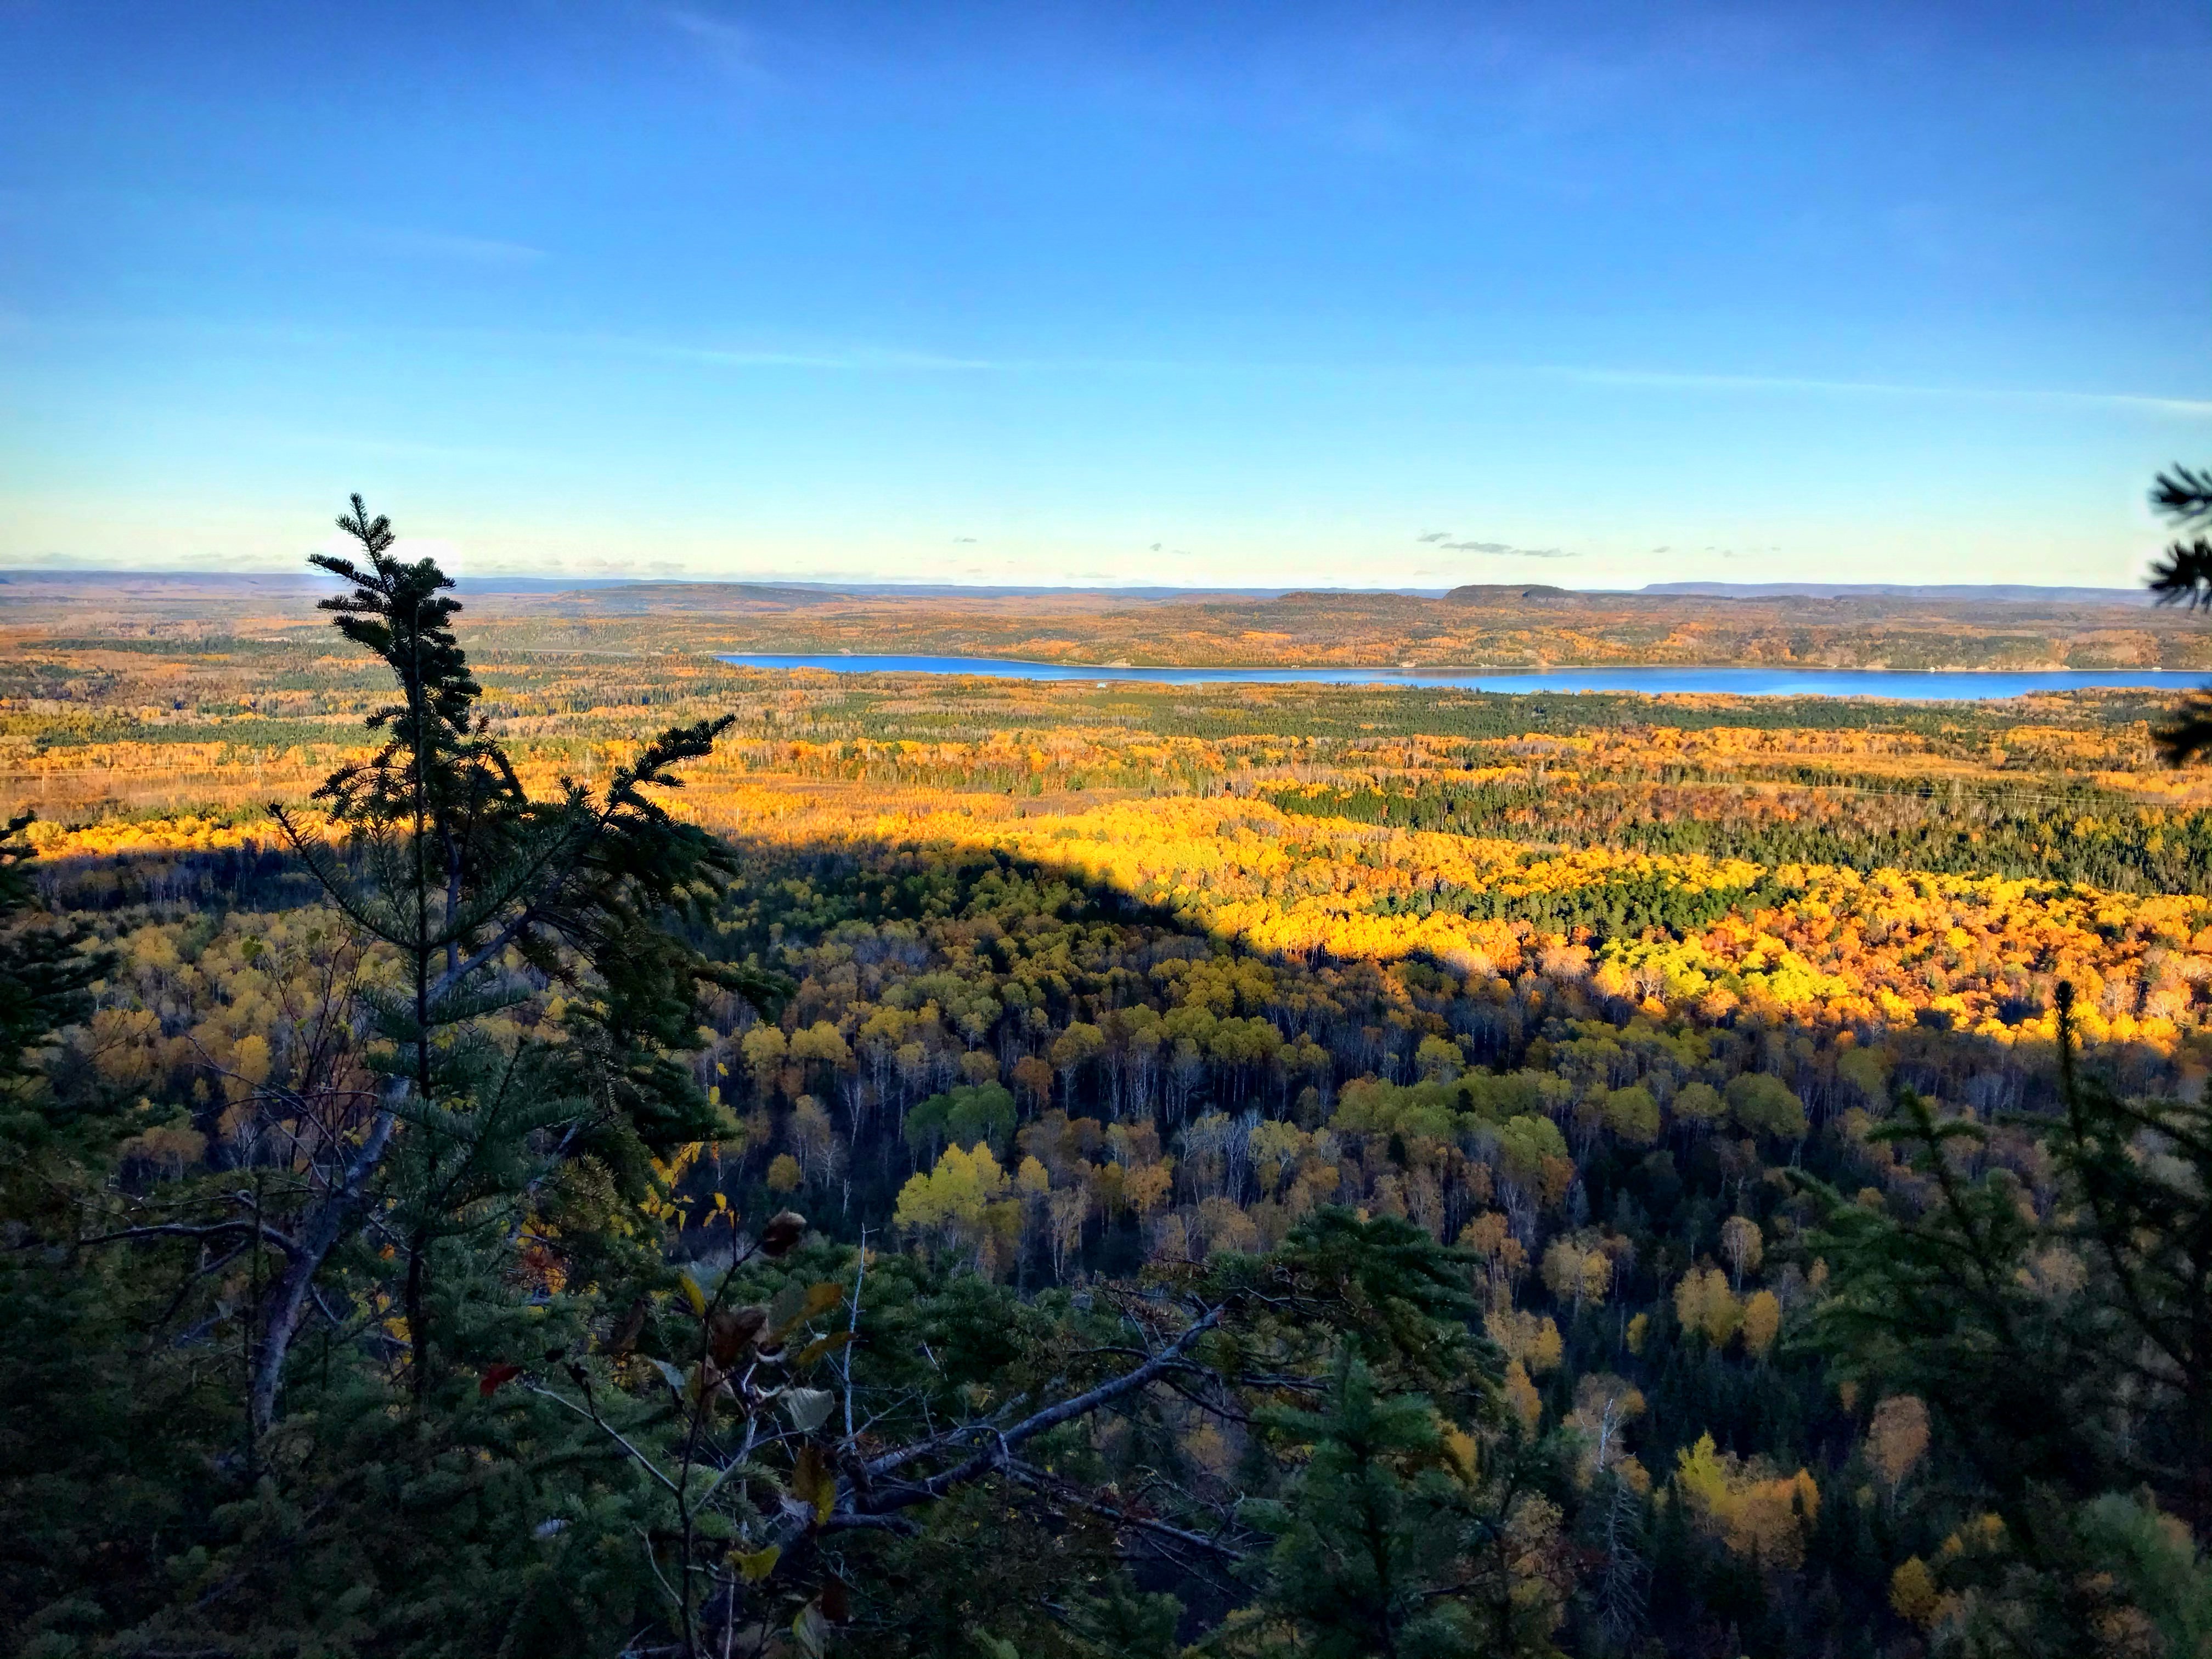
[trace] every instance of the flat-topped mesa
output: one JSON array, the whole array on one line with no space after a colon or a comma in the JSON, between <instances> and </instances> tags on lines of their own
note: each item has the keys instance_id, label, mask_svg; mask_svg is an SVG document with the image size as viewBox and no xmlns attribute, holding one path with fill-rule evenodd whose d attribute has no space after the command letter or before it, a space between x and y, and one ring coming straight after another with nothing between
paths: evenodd
<instances>
[{"instance_id":1,"label":"flat-topped mesa","mask_svg":"<svg viewBox=\"0 0 2212 1659\"><path fill-rule=\"evenodd\" d=\"M1358 589L1305 589L1287 591L1261 603L1278 607L1313 607L1367 614L1381 610L1418 610L1431 601L1424 595L1389 590Z\"/></svg>"},{"instance_id":2,"label":"flat-topped mesa","mask_svg":"<svg viewBox=\"0 0 2212 1659\"><path fill-rule=\"evenodd\" d=\"M1548 584L1469 584L1453 588L1444 597L1447 602L1460 604L1501 603L1517 599L1547 601L1585 599L1589 596Z\"/></svg>"}]
</instances>

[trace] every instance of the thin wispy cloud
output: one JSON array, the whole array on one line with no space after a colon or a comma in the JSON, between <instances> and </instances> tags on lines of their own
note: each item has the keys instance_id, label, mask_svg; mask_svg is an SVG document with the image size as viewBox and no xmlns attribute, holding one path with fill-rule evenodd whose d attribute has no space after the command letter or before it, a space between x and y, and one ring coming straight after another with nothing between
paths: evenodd
<instances>
[{"instance_id":1,"label":"thin wispy cloud","mask_svg":"<svg viewBox=\"0 0 2212 1659\"><path fill-rule=\"evenodd\" d=\"M1315 376L1408 377L1426 382L1533 379L1616 388L1762 395L1935 400L2101 409L2193 421L2212 418L2212 397L2047 387L1994 387L1692 370L1655 370L1592 364L1118 357L1001 356L846 340L721 343L631 335L472 328L358 328L289 322L282 319L232 319L59 317L0 308L0 327L17 331L216 335L288 342L372 338L477 344L535 352L563 350L647 357L718 368L812 371L842 374L939 373L1007 375ZM551 257L524 243L431 232L379 231L377 244L392 254L521 264ZM1446 532L1417 538L1441 545Z\"/></svg>"},{"instance_id":2,"label":"thin wispy cloud","mask_svg":"<svg viewBox=\"0 0 2212 1659\"><path fill-rule=\"evenodd\" d=\"M156 237L166 246L244 244L357 257L461 262L489 265L529 265L550 258L548 250L519 240L466 231L390 224L276 203L131 189L0 191L0 216L32 227L67 228L92 218Z\"/></svg>"},{"instance_id":3,"label":"thin wispy cloud","mask_svg":"<svg viewBox=\"0 0 2212 1659\"><path fill-rule=\"evenodd\" d=\"M1450 532L1425 533L1414 538L1417 543L1432 545L1443 550L1484 556L1547 560L1567 559L1580 556L1578 553L1557 547L1528 548L1496 541L1450 538Z\"/></svg>"},{"instance_id":4,"label":"thin wispy cloud","mask_svg":"<svg viewBox=\"0 0 2212 1659\"><path fill-rule=\"evenodd\" d=\"M488 264L532 264L550 257L546 250L522 243L498 239L420 231L380 229L361 232L356 239L360 246L397 255L451 259Z\"/></svg>"},{"instance_id":5,"label":"thin wispy cloud","mask_svg":"<svg viewBox=\"0 0 2212 1659\"><path fill-rule=\"evenodd\" d=\"M721 72L740 82L763 82L769 78L760 58L761 40L757 32L741 24L690 7L662 8L657 15L660 22L701 49L702 55Z\"/></svg>"},{"instance_id":6,"label":"thin wispy cloud","mask_svg":"<svg viewBox=\"0 0 2212 1659\"><path fill-rule=\"evenodd\" d=\"M641 343L639 348L656 356L727 368L798 368L845 372L970 372L1002 370L1011 366L985 359L966 358L931 352L862 346L835 347L812 350L657 345Z\"/></svg>"},{"instance_id":7,"label":"thin wispy cloud","mask_svg":"<svg viewBox=\"0 0 2212 1659\"><path fill-rule=\"evenodd\" d=\"M683 33L729 51L750 52L755 43L751 32L735 23L688 8L664 8L658 14L665 23Z\"/></svg>"},{"instance_id":8,"label":"thin wispy cloud","mask_svg":"<svg viewBox=\"0 0 2212 1659\"><path fill-rule=\"evenodd\" d=\"M1761 394L1884 398L2104 408L2194 420L2212 417L2212 398L2069 389L1929 385L1718 372L1644 370L1597 365L1552 364L1348 362L1144 358L994 357L860 346L794 350L678 346L650 348L659 353L731 367L794 368L846 371L952 370L1002 374L1148 374L1188 375L1415 375L1424 378L1488 379L1523 375L1614 387Z\"/></svg>"},{"instance_id":9,"label":"thin wispy cloud","mask_svg":"<svg viewBox=\"0 0 2212 1659\"><path fill-rule=\"evenodd\" d=\"M722 369L793 369L836 373L1013 372L1053 367L1042 362L998 360L855 342L832 341L799 344L712 344L623 334L477 327L368 326L264 316L249 319L178 316L108 316L7 311L0 307L0 326L65 337L222 340L246 345L289 349L374 343L520 353L538 359L565 354L650 359ZM519 245L427 235L405 251L485 258L540 255Z\"/></svg>"},{"instance_id":10,"label":"thin wispy cloud","mask_svg":"<svg viewBox=\"0 0 2212 1659\"><path fill-rule=\"evenodd\" d=\"M527 465L543 462L543 455L521 448L302 430L272 426L253 428L245 440L260 445L382 459L422 459L456 465L513 466Z\"/></svg>"},{"instance_id":11,"label":"thin wispy cloud","mask_svg":"<svg viewBox=\"0 0 2212 1659\"><path fill-rule=\"evenodd\" d=\"M2154 394L2027 387L1980 387L1698 372L1655 371L1556 364L1536 366L1531 373L1596 385L1701 391L1796 393L2087 405L2135 410L2192 418L2212 417L2212 398L2182 398Z\"/></svg>"}]
</instances>

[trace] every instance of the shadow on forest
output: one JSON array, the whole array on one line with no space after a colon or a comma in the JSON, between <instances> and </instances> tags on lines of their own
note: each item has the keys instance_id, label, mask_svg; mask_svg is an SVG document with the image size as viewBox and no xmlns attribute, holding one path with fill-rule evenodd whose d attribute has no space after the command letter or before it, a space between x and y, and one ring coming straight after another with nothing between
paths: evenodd
<instances>
[{"instance_id":1,"label":"shadow on forest","mask_svg":"<svg viewBox=\"0 0 2212 1659\"><path fill-rule=\"evenodd\" d=\"M1256 963L1291 985L1326 975L1332 987L1421 1011L1455 1039L1470 1065L1503 1071L1523 1066L1551 1024L1650 1024L1629 1000L1600 994L1580 975L1561 980L1531 960L1515 977L1510 1000L1471 996L1453 967L1418 953L1394 961L1261 951L1078 869L994 850L842 836L835 844L807 845L730 836L742 873L714 916L686 931L718 960L771 959L813 949L857 926L895 937L854 953L884 978L942 971L946 943L968 952L966 973L1036 982L1047 995L1039 1006L1054 1030L1080 1014L1160 1000L1144 988L1162 962L1216 958ZM303 862L274 838L225 848L138 851L41 860L34 867L42 899L54 910L102 917L109 928L238 912L279 913L319 903L323 895ZM1986 1116L2052 1108L2057 1082L2048 1045L2009 1044L1954 1030L1944 1011L1922 1008L1913 1027L1873 1025L1851 1030L1858 1045L1880 1041L1891 1065L1889 1081ZM1366 1023L1347 1030L1345 1009L1237 991L1234 1014L1271 1018L1286 1038L1311 1035L1338 1060L1339 1084L1351 1061L1395 1084L1415 1076L1414 1045L1373 1042ZM1755 1035L1771 1048L1831 1047L1840 1027L1793 1024L1740 1008L1713 1020L1680 1017L1703 1032ZM2145 1044L2112 1044L2098 1051L2100 1066L2125 1090L2172 1089L2180 1081L2168 1056ZM1826 1078L1812 1078L1804 1101L1815 1128L1842 1109ZM2008 1021L2038 1012L2009 1000L2000 1010ZM1605 940L1603 927L1577 932L1593 950ZM805 983L792 1011L811 1024Z\"/></svg>"},{"instance_id":2,"label":"shadow on forest","mask_svg":"<svg viewBox=\"0 0 2212 1659\"><path fill-rule=\"evenodd\" d=\"M107 914L144 908L161 920L175 920L188 913L237 909L269 912L317 903L322 893L303 863L273 837L216 849L170 849L41 859L33 867L42 899L54 909Z\"/></svg>"},{"instance_id":3,"label":"shadow on forest","mask_svg":"<svg viewBox=\"0 0 2212 1659\"><path fill-rule=\"evenodd\" d=\"M937 1154L904 1133L918 1109L988 1077L1013 1103L1006 1122L985 1131L1006 1170L1032 1158L1054 1183L1087 1181L1119 1156L1173 1159L1171 1184L1152 1211L1105 1205L1080 1222L1070 1252L1022 1245L1002 1270L1027 1287L1274 1242L1306 1203L1324 1200L1410 1218L1449 1242L1475 1241L1474 1273L1518 1330L1552 1329L1549 1361L1532 1370L1547 1408L1565 1419L1580 1378L1625 1374L1646 1401L1636 1447L1657 1475L1705 1433L1723 1450L1831 1475L1850 1465L1862 1428L1818 1359L1781 1345L1753 1352L1698 1334L1679 1287L1709 1273L1801 1308L1817 1292L1819 1267L1790 1247L1810 1218L1789 1170L1884 1203L1907 1188L1886 1150L1858 1132L1901 1086L1984 1122L2057 1103L2051 1050L1953 1030L1943 1019L1857 1029L1730 1013L1663 1018L1543 961L1479 981L1421 957L1392 963L1257 951L1077 872L988 850L862 840L800 847L737 840L742 878L690 936L712 957L779 967L796 988L773 1042L734 999L711 1007L699 1080L718 1077L747 1134L685 1185L753 1215L795 1200L823 1231L848 1240L888 1227L902 1189ZM49 902L114 928L291 910L317 899L314 882L285 849L268 846L58 860L39 869ZM1694 1624L1734 1595L1747 1625L1765 1615L1759 1574L1727 1568L1689 1588L1654 1586L1656 1622ZM1881 1555L1881 1513L1836 1486L1824 1511L1824 1559ZM2171 1088L2172 1062L2147 1048L2100 1051L2098 1063L2128 1090ZM1550 1250L1562 1243L1606 1255L1609 1278L1595 1296L1553 1273ZM1744 1217L1772 1242L1765 1264L1729 1257L1727 1227ZM1802 1118L1755 1117L1756 1079L1783 1090ZM795 1152L800 1190L776 1185L775 1161ZM2025 1157L2000 1137L1978 1158Z\"/></svg>"},{"instance_id":4,"label":"shadow on forest","mask_svg":"<svg viewBox=\"0 0 2212 1659\"><path fill-rule=\"evenodd\" d=\"M1007 1067L1075 1025L1146 1006L1163 1014L1197 1005L1218 1021L1267 1022L1285 1048L1307 1041L1328 1053L1328 1071L1308 1073L1325 1109L1345 1084L1369 1076L1401 1086L1419 1079L1423 1036L1448 1038L1469 1071L1547 1071L1617 1090L1650 1078L1656 1060L1681 1070L1683 1033L1711 1053L1687 1070L1714 1082L1753 1071L1783 1077L1804 1103L1810 1144L1853 1108L1879 1111L1886 1097L1842 1056L1879 1050L1885 1090L1905 1087L1983 1119L2056 1107L2056 1073L2050 1046L1954 1031L1945 1012L1923 1008L1911 1027L1796 1022L1740 1007L1711 1020L1684 1012L1656 1023L1628 998L1607 995L1583 975L1560 975L1535 958L1479 989L1447 964L1418 955L1391 962L1260 951L1085 872L995 850L849 837L823 846L733 838L741 872L723 906L685 931L713 958L780 965L798 986L783 1024L809 1027L823 1018L852 1030L916 981L926 997L957 981L992 993L998 1012L987 1030L939 1028L944 1044L995 1049ZM249 841L237 848L82 855L39 863L41 894L54 909L100 916L108 928L302 908L322 896L301 861L279 843ZM1112 1121L1139 1109L1159 1113L1169 1133L1209 1111L1292 1115L1301 1091L1291 1079L1258 1077L1273 1061L1212 1054L1172 1109L1157 1077L1151 1099L1132 1096L1109 1049L1062 1072L1053 1100ZM2169 1056L2146 1044L2110 1044L2097 1052L2099 1067L2129 1091L2173 1091L2181 1081ZM1252 964L1256 975L1223 970L1194 993L1188 963ZM1613 1138L1598 1131L1575 1147L1581 1165ZM1595 948L1604 934L1583 928L1579 940Z\"/></svg>"}]
</instances>

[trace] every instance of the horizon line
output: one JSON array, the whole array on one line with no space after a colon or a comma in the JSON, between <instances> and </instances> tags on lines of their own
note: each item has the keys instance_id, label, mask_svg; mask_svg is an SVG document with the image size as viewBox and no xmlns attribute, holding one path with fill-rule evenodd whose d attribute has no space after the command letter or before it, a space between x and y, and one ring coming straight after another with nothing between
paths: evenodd
<instances>
[{"instance_id":1,"label":"horizon line","mask_svg":"<svg viewBox=\"0 0 2212 1659\"><path fill-rule=\"evenodd\" d=\"M623 587L738 587L787 589L866 597L1111 595L1145 597L1225 595L1278 598L1303 593L1442 598L1465 589L1545 590L1558 593L1667 598L1745 596L1784 597L2018 594L2022 596L2103 594L2148 601L2154 597L2146 586L2089 583L1964 582L1839 582L1789 579L1753 581L1687 578L1647 582L1640 586L1578 586L1547 581L1472 581L1444 586L1246 586L1221 584L1103 583L1026 584L908 581L862 578L840 580L766 576L541 574L528 572L451 573L454 584L483 592L539 589L553 592ZM192 567L60 565L0 565L0 584L15 578L74 579L152 577L210 581L290 581L311 587L344 586L310 567L220 571Z\"/></svg>"}]
</instances>

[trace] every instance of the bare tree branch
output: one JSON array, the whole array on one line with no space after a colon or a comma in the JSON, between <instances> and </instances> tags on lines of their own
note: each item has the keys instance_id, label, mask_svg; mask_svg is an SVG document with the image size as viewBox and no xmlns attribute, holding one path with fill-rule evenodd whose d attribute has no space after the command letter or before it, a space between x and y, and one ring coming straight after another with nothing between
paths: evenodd
<instances>
[{"instance_id":1,"label":"bare tree branch","mask_svg":"<svg viewBox=\"0 0 2212 1659\"><path fill-rule=\"evenodd\" d=\"M1061 1424L1085 1415L1152 1382L1179 1364L1197 1340L1220 1322L1226 1304L1208 1310L1152 1359L1115 1379L1041 1410L1012 1425L967 1425L917 1444L871 1460L861 1467L874 1492L869 1512L881 1514L932 1500L1012 1461L1013 1448ZM978 1437L988 1437L990 1447L961 1463L921 1480L877 1487L882 1477L921 1459L943 1455Z\"/></svg>"}]
</instances>

